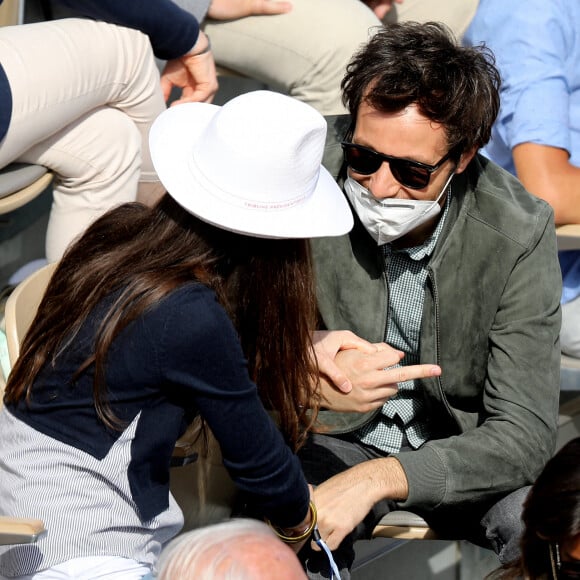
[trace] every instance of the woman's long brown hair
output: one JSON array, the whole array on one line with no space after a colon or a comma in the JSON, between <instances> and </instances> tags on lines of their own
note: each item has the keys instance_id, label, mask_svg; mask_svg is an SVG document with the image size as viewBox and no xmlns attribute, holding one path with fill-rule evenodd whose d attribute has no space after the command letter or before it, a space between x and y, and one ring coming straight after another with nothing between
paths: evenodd
<instances>
[{"instance_id":1,"label":"woman's long brown hair","mask_svg":"<svg viewBox=\"0 0 580 580\"><path fill-rule=\"evenodd\" d=\"M198 281L212 288L232 319L239 334L251 377L256 383L264 405L278 414L281 428L288 442L296 448L301 445L318 409L317 369L311 353L311 330L315 327L316 309L312 267L307 240L270 240L230 233L199 220L181 208L168 194L155 207L149 208L137 203L120 206L99 218L67 252L57 267L31 327L23 342L20 355L9 377L4 399L9 403L32 397L35 378L46 364L54 364L58 354L72 342L84 321L103 298L117 291L119 295L104 318L97 333L94 353L78 368L77 375L94 364L94 402L99 417L110 428L121 427L108 403L105 373L107 352L116 336L131 322L178 287L190 281Z\"/></svg>"}]
</instances>

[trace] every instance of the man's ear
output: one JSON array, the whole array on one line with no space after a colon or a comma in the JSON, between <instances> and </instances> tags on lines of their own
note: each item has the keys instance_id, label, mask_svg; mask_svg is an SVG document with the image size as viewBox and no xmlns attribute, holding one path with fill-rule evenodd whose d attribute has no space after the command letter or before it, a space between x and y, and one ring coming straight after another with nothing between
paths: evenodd
<instances>
[{"instance_id":1,"label":"man's ear","mask_svg":"<svg viewBox=\"0 0 580 580\"><path fill-rule=\"evenodd\" d=\"M471 149L463 152L461 155L455 171L456 174L459 174L463 172L471 161L479 149L476 146Z\"/></svg>"}]
</instances>

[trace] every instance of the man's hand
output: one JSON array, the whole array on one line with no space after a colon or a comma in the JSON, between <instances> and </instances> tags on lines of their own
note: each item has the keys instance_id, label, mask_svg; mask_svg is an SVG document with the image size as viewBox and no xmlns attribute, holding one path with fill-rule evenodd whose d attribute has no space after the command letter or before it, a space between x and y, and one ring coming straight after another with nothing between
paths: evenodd
<instances>
[{"instance_id":1,"label":"man's hand","mask_svg":"<svg viewBox=\"0 0 580 580\"><path fill-rule=\"evenodd\" d=\"M374 353L364 352L352 349L338 352L334 360L335 363L351 381L352 389L348 393L321 379L322 406L334 411L363 413L379 408L398 391L398 383L409 380L440 375L442 370L439 366L430 364L391 367L398 364L404 354L381 342Z\"/></svg>"},{"instance_id":2,"label":"man's hand","mask_svg":"<svg viewBox=\"0 0 580 580\"><path fill-rule=\"evenodd\" d=\"M342 370L335 364L335 357L339 351L347 349L358 349L363 352L370 353L377 352L378 348L377 346L361 338L349 331L314 331L312 339L317 362L321 375L326 376L338 389L347 394L352 388L352 384L350 380Z\"/></svg>"},{"instance_id":3,"label":"man's hand","mask_svg":"<svg viewBox=\"0 0 580 580\"><path fill-rule=\"evenodd\" d=\"M217 20L226 20L237 19L252 15L273 15L286 13L292 11L292 3L288 1L270 0L213 0L210 5L207 13L208 17Z\"/></svg>"},{"instance_id":4,"label":"man's hand","mask_svg":"<svg viewBox=\"0 0 580 580\"><path fill-rule=\"evenodd\" d=\"M331 550L336 549L342 541L365 517L376 503L382 499L403 500L408 496L408 485L405 473L395 457L368 460L334 476L314 489L314 498L318 513L318 528L322 538Z\"/></svg>"},{"instance_id":5,"label":"man's hand","mask_svg":"<svg viewBox=\"0 0 580 580\"><path fill-rule=\"evenodd\" d=\"M211 102L218 88L218 83L213 56L210 50L205 51L209 46L209 41L206 35L200 31L198 39L191 52L179 58L168 61L161 75L161 86L165 102L169 99L172 87L180 87L182 91L181 98L173 102L171 106L187 102Z\"/></svg>"},{"instance_id":6,"label":"man's hand","mask_svg":"<svg viewBox=\"0 0 580 580\"><path fill-rule=\"evenodd\" d=\"M393 3L401 4L405 0L361 0L371 8L377 17L381 20L385 17L392 7Z\"/></svg>"}]
</instances>

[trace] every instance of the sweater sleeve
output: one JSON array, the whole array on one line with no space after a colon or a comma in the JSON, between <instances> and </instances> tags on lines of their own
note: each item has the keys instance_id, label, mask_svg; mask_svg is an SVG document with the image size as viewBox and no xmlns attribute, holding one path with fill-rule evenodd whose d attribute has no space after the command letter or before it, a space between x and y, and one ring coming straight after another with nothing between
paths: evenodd
<instances>
[{"instance_id":1,"label":"sweater sleeve","mask_svg":"<svg viewBox=\"0 0 580 580\"><path fill-rule=\"evenodd\" d=\"M199 33L199 24L195 17L169 0L99 0L56 0L56 3L71 10L75 15L103 21L139 30L149 37L155 56L161 59L170 60L182 56L192 48L197 40Z\"/></svg>"},{"instance_id":2,"label":"sweater sleeve","mask_svg":"<svg viewBox=\"0 0 580 580\"><path fill-rule=\"evenodd\" d=\"M211 290L197 284L178 291L169 311L165 313L164 326L159 344L159 365L164 382L193 401L215 436L221 448L224 464L238 488L243 491L259 514L284 527L298 525L306 516L309 500L309 491L297 458L286 445L280 432L260 402L256 387L250 380L246 363L233 325Z\"/></svg>"}]
</instances>

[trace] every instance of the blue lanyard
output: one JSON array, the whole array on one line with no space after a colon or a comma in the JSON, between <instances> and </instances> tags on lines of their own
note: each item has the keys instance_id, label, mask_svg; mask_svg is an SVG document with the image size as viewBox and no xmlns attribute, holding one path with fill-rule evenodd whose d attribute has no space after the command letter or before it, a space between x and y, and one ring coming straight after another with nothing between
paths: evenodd
<instances>
[{"instance_id":1,"label":"blue lanyard","mask_svg":"<svg viewBox=\"0 0 580 580\"><path fill-rule=\"evenodd\" d=\"M336 562L334 560L332 553L326 544L322 539L318 529L318 525L315 525L312 534L314 542L325 552L330 564L330 580L336 579L340 580L340 573L337 566Z\"/></svg>"}]
</instances>

